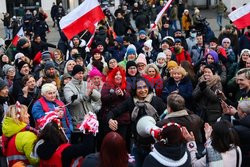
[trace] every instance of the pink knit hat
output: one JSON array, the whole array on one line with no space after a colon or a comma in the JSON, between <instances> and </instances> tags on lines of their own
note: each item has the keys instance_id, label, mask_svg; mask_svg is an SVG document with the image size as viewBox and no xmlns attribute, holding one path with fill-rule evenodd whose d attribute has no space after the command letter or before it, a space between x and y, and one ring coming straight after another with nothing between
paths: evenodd
<instances>
[{"instance_id":1,"label":"pink knit hat","mask_svg":"<svg viewBox=\"0 0 250 167\"><path fill-rule=\"evenodd\" d=\"M140 53L138 56L137 61L136 59L136 64L142 63L146 65L147 65L147 62L144 54Z\"/></svg>"},{"instance_id":2,"label":"pink knit hat","mask_svg":"<svg viewBox=\"0 0 250 167\"><path fill-rule=\"evenodd\" d=\"M103 75L98 69L94 67L89 73L89 77L91 78L97 76L103 77Z\"/></svg>"}]
</instances>

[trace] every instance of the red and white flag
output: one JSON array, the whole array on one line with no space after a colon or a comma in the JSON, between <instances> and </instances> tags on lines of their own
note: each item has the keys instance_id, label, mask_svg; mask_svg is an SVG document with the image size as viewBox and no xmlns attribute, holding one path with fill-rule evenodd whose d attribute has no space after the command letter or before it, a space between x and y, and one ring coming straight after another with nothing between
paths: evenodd
<instances>
[{"instance_id":1,"label":"red and white flag","mask_svg":"<svg viewBox=\"0 0 250 167\"><path fill-rule=\"evenodd\" d=\"M229 16L230 19L237 28L240 29L244 28L248 26L250 26L250 3L247 4L230 13Z\"/></svg>"},{"instance_id":2,"label":"red and white flag","mask_svg":"<svg viewBox=\"0 0 250 167\"><path fill-rule=\"evenodd\" d=\"M15 36L12 41L12 44L15 46L17 46L18 40L25 35L23 30L23 26L22 28L21 26L18 32Z\"/></svg>"},{"instance_id":3,"label":"red and white flag","mask_svg":"<svg viewBox=\"0 0 250 167\"><path fill-rule=\"evenodd\" d=\"M76 8L68 14L61 19L59 25L60 23L60 27L68 39L72 39L71 38L84 30L88 30L91 34L93 34L95 30L95 24L102 20L105 16L98 1L96 0L85 0L85 1L81 3L81 5Z\"/></svg>"},{"instance_id":4,"label":"red and white flag","mask_svg":"<svg viewBox=\"0 0 250 167\"><path fill-rule=\"evenodd\" d=\"M169 7L173 0L168 0L164 7L162 9L158 14L154 23L152 27L152 29L155 28L161 18L164 13Z\"/></svg>"}]
</instances>

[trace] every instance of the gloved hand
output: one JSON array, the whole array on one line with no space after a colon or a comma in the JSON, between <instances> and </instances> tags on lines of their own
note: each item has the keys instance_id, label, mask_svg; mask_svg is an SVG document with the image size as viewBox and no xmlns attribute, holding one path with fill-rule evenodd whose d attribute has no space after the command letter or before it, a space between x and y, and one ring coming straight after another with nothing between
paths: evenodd
<instances>
[{"instance_id":1,"label":"gloved hand","mask_svg":"<svg viewBox=\"0 0 250 167\"><path fill-rule=\"evenodd\" d=\"M203 82L199 83L200 90L202 91L207 87L206 82L207 81L201 81Z\"/></svg>"},{"instance_id":2,"label":"gloved hand","mask_svg":"<svg viewBox=\"0 0 250 167\"><path fill-rule=\"evenodd\" d=\"M78 97L78 95L72 95L71 98L71 102L73 103Z\"/></svg>"}]
</instances>

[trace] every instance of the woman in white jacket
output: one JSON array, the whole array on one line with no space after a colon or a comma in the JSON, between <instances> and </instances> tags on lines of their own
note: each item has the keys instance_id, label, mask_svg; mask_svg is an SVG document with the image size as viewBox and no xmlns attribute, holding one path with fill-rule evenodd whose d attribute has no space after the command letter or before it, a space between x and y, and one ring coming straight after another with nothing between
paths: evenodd
<instances>
[{"instance_id":1,"label":"woman in white jacket","mask_svg":"<svg viewBox=\"0 0 250 167\"><path fill-rule=\"evenodd\" d=\"M191 157L191 163L193 167L207 167L205 166L213 167L217 166L224 167L240 167L242 162L242 156L241 151L238 145L239 145L239 140L238 135L231 124L227 121L219 121L221 122L216 122L212 127L207 123L206 122L204 127L205 133L205 135L207 140L205 144L206 154L202 158L198 159L196 158L197 148L194 136L192 132L189 133L186 128L183 128L183 135L184 137L187 141L187 147L190 153Z\"/></svg>"}]
</instances>

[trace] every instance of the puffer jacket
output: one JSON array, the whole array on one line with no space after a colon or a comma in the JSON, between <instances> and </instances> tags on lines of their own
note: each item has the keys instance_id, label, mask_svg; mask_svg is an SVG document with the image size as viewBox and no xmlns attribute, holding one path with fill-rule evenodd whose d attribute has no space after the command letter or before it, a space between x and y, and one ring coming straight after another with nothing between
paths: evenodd
<instances>
[{"instance_id":1,"label":"puffer jacket","mask_svg":"<svg viewBox=\"0 0 250 167\"><path fill-rule=\"evenodd\" d=\"M27 124L22 122L19 124L15 123L13 119L9 117L5 117L5 118L3 121L2 130L4 135L8 138L10 138L16 135L15 143L15 147L13 144L13 148L16 148L19 152L24 154L27 158L30 164L34 165L38 164L39 160L39 158L34 156L32 153L33 153L34 143L37 139L37 137L33 132L29 131L23 131L23 130L27 125Z\"/></svg>"}]
</instances>

